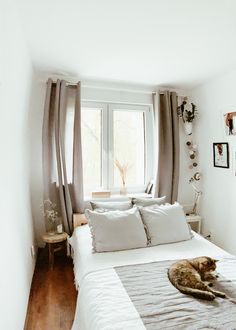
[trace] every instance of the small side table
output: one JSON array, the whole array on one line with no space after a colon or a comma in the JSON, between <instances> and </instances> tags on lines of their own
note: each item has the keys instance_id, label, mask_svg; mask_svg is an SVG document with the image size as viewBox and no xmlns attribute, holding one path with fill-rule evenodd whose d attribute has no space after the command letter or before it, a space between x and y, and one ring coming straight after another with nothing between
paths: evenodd
<instances>
[{"instance_id":1,"label":"small side table","mask_svg":"<svg viewBox=\"0 0 236 330\"><path fill-rule=\"evenodd\" d=\"M49 258L49 268L52 269L53 269L54 259L54 253L58 251L63 249L63 244L67 239L70 236L66 233L64 232L60 234L55 233L54 235L53 235L46 233L43 235L42 236L43 241L48 244Z\"/></svg>"},{"instance_id":2,"label":"small side table","mask_svg":"<svg viewBox=\"0 0 236 330\"><path fill-rule=\"evenodd\" d=\"M195 230L199 235L201 232L201 223L202 219L200 215L191 214L186 216L187 222L188 223L189 223L191 227L191 224L195 224L196 222L197 226L197 230Z\"/></svg>"}]
</instances>

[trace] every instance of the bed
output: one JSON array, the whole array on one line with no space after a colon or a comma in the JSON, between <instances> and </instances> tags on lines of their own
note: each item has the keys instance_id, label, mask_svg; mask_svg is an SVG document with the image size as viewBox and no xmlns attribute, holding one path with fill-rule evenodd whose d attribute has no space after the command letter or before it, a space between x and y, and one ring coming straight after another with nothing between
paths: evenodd
<instances>
[{"instance_id":1,"label":"bed","mask_svg":"<svg viewBox=\"0 0 236 330\"><path fill-rule=\"evenodd\" d=\"M220 260L217 269L221 277L221 283L231 296L235 297L236 271L236 263L234 257L194 232L191 240L175 243L115 252L97 253L92 253L92 246L91 237L88 225L76 228L70 240L74 253L74 264L75 284L79 289L79 293L74 322L72 330L104 330L133 329L137 330L146 329L223 329L219 322L219 317L225 325L224 329L236 329L236 306L230 302L219 298L212 303L203 301L199 301L189 296L182 295L173 286L167 290L166 285L170 285L166 282L166 269L173 260L195 257L205 255L216 258Z\"/></svg>"}]
</instances>

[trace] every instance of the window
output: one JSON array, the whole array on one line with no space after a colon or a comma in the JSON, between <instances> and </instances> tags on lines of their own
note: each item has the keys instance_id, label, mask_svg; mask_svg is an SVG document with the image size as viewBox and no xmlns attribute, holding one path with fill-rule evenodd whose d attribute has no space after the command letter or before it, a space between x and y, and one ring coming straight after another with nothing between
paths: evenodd
<instances>
[{"instance_id":1,"label":"window","mask_svg":"<svg viewBox=\"0 0 236 330\"><path fill-rule=\"evenodd\" d=\"M145 186L149 180L153 177L152 172L152 118L151 111L149 106L114 104L101 104L94 102L83 102L81 114L82 130L82 144L84 177L84 188L85 196L90 196L92 191L102 189L108 189L114 192L119 191L122 184L120 173L116 165L116 160L122 165L127 165L126 187L131 191L144 191Z\"/></svg>"},{"instance_id":2,"label":"window","mask_svg":"<svg viewBox=\"0 0 236 330\"><path fill-rule=\"evenodd\" d=\"M142 111L119 109L114 108L113 113L113 147L114 161L113 168L114 186L119 187L121 183L120 172L115 164L115 160L122 164L126 164L128 169L127 174L126 182L126 186L129 187L141 186L145 184L145 167L146 163L145 158L145 119L144 112Z\"/></svg>"},{"instance_id":3,"label":"window","mask_svg":"<svg viewBox=\"0 0 236 330\"><path fill-rule=\"evenodd\" d=\"M81 112L81 131L82 139L83 161L83 176L87 193L88 192L91 191L96 187L102 187L102 170L101 172L102 164L102 137L101 133L102 127L102 110L98 108L83 108Z\"/></svg>"}]
</instances>

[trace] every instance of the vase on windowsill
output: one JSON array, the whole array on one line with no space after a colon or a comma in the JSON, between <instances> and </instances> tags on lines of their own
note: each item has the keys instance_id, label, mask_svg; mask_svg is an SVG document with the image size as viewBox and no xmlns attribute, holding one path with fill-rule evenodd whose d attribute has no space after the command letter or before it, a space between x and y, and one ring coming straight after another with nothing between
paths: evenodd
<instances>
[{"instance_id":1,"label":"vase on windowsill","mask_svg":"<svg viewBox=\"0 0 236 330\"><path fill-rule=\"evenodd\" d=\"M125 185L125 183L123 183L122 187L120 189L120 195L127 195L127 189Z\"/></svg>"}]
</instances>

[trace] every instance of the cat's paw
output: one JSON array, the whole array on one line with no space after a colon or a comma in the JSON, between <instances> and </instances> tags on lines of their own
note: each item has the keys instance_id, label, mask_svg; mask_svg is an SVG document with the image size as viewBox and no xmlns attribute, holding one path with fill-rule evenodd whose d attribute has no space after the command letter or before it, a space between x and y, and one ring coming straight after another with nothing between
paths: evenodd
<instances>
[{"instance_id":1,"label":"cat's paw","mask_svg":"<svg viewBox=\"0 0 236 330\"><path fill-rule=\"evenodd\" d=\"M216 291L212 291L215 296L222 298L226 298L226 294L222 292Z\"/></svg>"}]
</instances>

